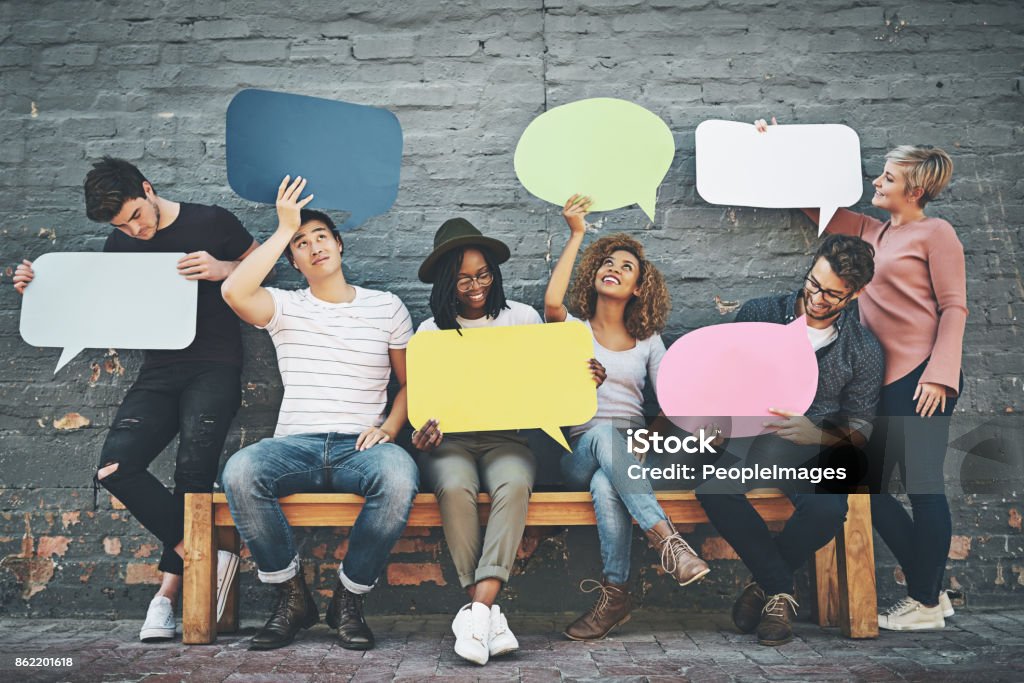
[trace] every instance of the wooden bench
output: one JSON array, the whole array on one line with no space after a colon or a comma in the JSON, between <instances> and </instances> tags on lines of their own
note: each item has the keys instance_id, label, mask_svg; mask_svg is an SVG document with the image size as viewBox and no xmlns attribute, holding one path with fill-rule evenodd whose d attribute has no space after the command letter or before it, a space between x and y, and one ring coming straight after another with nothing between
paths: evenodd
<instances>
[{"instance_id":1,"label":"wooden bench","mask_svg":"<svg viewBox=\"0 0 1024 683\"><path fill-rule=\"evenodd\" d=\"M825 626L838 624L843 634L852 638L872 638L878 635L875 573L869 499L867 495L849 495L849 513L843 530L832 543L817 552L814 564L818 624ZM227 604L220 623L216 623L216 549L239 550L240 543L224 494L186 494L185 513L183 603L183 643L206 644L214 642L218 632L234 632L238 626L238 575L230 587ZM293 527L351 527L361 509L363 498L348 494L297 494L280 499L282 510ZM532 526L568 526L596 524L590 493L536 492L531 498L526 524ZM688 524L709 522L693 492L658 492L657 499L674 524ZM780 493L751 493L747 495L758 512L768 523L787 520L794 510L788 499ZM434 494L418 494L407 525L411 527L439 527L442 521ZM489 512L489 497L480 495L480 520L485 522Z\"/></svg>"}]
</instances>

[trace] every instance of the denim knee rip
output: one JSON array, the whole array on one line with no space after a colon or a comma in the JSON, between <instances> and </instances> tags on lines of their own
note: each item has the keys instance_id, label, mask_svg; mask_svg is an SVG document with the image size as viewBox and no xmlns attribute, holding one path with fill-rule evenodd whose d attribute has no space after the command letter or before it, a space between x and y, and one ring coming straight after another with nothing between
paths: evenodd
<instances>
[{"instance_id":1,"label":"denim knee rip","mask_svg":"<svg viewBox=\"0 0 1024 683\"><path fill-rule=\"evenodd\" d=\"M120 462L116 459L107 461L101 464L96 470L93 477L93 507L94 511L98 509L98 490L101 485L101 480L106 480L110 477L116 476L120 470L119 468L109 473L101 479L99 471L105 468L116 464L120 466ZM127 417L117 420L111 427L111 431L126 431L138 429L143 426L143 419L134 417Z\"/></svg>"}]
</instances>

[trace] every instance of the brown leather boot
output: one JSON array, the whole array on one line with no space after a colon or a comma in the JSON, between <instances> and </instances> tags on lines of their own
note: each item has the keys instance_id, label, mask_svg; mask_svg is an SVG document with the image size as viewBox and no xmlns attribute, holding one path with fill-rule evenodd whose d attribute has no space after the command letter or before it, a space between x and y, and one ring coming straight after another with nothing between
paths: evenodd
<instances>
[{"instance_id":1,"label":"brown leather boot","mask_svg":"<svg viewBox=\"0 0 1024 683\"><path fill-rule=\"evenodd\" d=\"M732 619L738 630L743 633L751 633L756 629L761 620L763 610L767 601L767 597L764 592L756 582L752 580L745 585L743 591L734 604L732 610Z\"/></svg>"},{"instance_id":2,"label":"brown leather boot","mask_svg":"<svg viewBox=\"0 0 1024 683\"><path fill-rule=\"evenodd\" d=\"M580 583L580 589L587 593L598 590L602 591L589 611L577 619L565 629L564 635L574 641L601 640L614 628L628 621L633 606L631 597L625 584L619 585L609 583L604 580L600 582L591 579L587 579ZM592 584L591 588L583 588L587 583Z\"/></svg>"},{"instance_id":3,"label":"brown leather boot","mask_svg":"<svg viewBox=\"0 0 1024 683\"><path fill-rule=\"evenodd\" d=\"M793 635L791 623L795 618L798 605L793 596L785 593L767 596L767 601L763 610L761 620L757 628L758 644L768 646L776 646L791 642Z\"/></svg>"},{"instance_id":4,"label":"brown leather boot","mask_svg":"<svg viewBox=\"0 0 1024 683\"><path fill-rule=\"evenodd\" d=\"M669 520L663 520L645 533L652 547L661 554L661 564L665 572L673 576L681 586L686 586L705 577L711 570L705 561L701 559L693 549L676 530Z\"/></svg>"}]
</instances>

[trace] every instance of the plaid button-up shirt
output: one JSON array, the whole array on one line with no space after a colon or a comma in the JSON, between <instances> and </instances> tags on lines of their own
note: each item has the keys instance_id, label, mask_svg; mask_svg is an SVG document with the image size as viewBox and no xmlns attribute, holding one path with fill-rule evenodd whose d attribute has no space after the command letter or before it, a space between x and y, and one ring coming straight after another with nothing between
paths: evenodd
<instances>
[{"instance_id":1,"label":"plaid button-up shirt","mask_svg":"<svg viewBox=\"0 0 1024 683\"><path fill-rule=\"evenodd\" d=\"M884 373L884 355L880 344L873 333L861 325L856 301L842 311L834 323L838 335L831 343L816 352L819 371L817 392L805 415L820 426L834 426L858 431L867 439L870 435ZM762 322L787 324L795 320L796 303L801 291L790 294L770 296L747 301L738 312L734 322Z\"/></svg>"}]
</instances>

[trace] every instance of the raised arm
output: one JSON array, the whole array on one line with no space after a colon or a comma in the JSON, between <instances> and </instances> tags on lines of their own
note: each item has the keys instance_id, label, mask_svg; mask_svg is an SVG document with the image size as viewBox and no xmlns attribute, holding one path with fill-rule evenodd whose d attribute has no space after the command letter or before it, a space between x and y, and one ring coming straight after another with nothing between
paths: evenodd
<instances>
[{"instance_id":1,"label":"raised arm","mask_svg":"<svg viewBox=\"0 0 1024 683\"><path fill-rule=\"evenodd\" d=\"M576 194L570 197L563 209L562 214L570 230L570 237L552 273L544 298L544 317L547 322L561 322L566 320L567 314L564 304L564 299L570 282L574 264L583 240L586 228L585 217L591 205L591 198Z\"/></svg>"},{"instance_id":2,"label":"raised arm","mask_svg":"<svg viewBox=\"0 0 1024 683\"><path fill-rule=\"evenodd\" d=\"M221 287L222 296L235 313L245 322L259 326L266 326L273 317L275 307L271 295L260 285L270 272L300 226L300 210L310 202L314 195L299 199L307 181L299 176L289 184L290 176L286 176L279 187L276 204L279 221L278 228L272 236L240 262Z\"/></svg>"}]
</instances>

